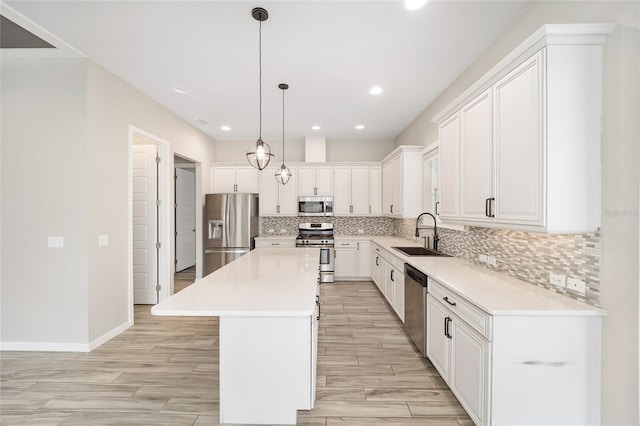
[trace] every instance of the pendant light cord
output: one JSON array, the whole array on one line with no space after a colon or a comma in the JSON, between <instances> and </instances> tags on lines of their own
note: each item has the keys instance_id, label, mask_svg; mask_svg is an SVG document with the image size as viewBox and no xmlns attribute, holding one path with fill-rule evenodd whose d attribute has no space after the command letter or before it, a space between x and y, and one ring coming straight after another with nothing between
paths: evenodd
<instances>
[{"instance_id":1,"label":"pendant light cord","mask_svg":"<svg viewBox=\"0 0 640 426\"><path fill-rule=\"evenodd\" d=\"M261 31L262 21L259 21L259 139L261 139L262 123L262 71L261 58L262 54L261 49Z\"/></svg>"},{"instance_id":2,"label":"pendant light cord","mask_svg":"<svg viewBox=\"0 0 640 426\"><path fill-rule=\"evenodd\" d=\"M285 157L284 153L285 153L284 145L284 141L285 121L285 105L284 101L285 97L285 89L282 89L282 140L283 151L282 156L282 163L284 166Z\"/></svg>"}]
</instances>

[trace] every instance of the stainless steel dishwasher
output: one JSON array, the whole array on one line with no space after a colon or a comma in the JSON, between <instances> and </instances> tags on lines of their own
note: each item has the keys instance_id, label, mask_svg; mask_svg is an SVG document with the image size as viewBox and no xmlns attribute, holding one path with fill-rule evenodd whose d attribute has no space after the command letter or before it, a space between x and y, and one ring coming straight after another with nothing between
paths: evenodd
<instances>
[{"instance_id":1,"label":"stainless steel dishwasher","mask_svg":"<svg viewBox=\"0 0 640 426\"><path fill-rule=\"evenodd\" d=\"M426 306L427 284L427 275L418 270L405 262L404 268L405 274L405 328L407 333L415 345L424 357L426 357Z\"/></svg>"}]
</instances>

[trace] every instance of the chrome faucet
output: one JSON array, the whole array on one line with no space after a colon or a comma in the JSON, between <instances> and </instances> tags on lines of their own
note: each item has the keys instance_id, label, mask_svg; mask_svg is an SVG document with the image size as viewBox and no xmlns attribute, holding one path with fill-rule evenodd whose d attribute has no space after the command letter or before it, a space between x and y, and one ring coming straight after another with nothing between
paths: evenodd
<instances>
[{"instance_id":1,"label":"chrome faucet","mask_svg":"<svg viewBox=\"0 0 640 426\"><path fill-rule=\"evenodd\" d=\"M433 250L438 251L438 246L439 238L437 234L437 223L436 219L434 215L428 212L422 212L418 217L416 221L416 225L415 234L416 237L420 237L419 232L420 229L428 229L426 228L420 228L419 225L421 217L425 215L428 215L432 217L434 222L433 231Z\"/></svg>"}]
</instances>

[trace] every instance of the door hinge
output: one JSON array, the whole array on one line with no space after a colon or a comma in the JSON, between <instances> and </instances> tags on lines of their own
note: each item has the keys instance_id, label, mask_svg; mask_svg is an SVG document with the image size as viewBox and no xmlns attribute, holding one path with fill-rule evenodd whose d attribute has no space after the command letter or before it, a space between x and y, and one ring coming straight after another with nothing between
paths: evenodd
<instances>
[{"instance_id":1,"label":"door hinge","mask_svg":"<svg viewBox=\"0 0 640 426\"><path fill-rule=\"evenodd\" d=\"M156 248L159 249L161 248L161 243L162 242L158 241L156 243Z\"/></svg>"},{"instance_id":2,"label":"door hinge","mask_svg":"<svg viewBox=\"0 0 640 426\"><path fill-rule=\"evenodd\" d=\"M177 174L174 175L174 180L177 180L178 178Z\"/></svg>"},{"instance_id":3,"label":"door hinge","mask_svg":"<svg viewBox=\"0 0 640 426\"><path fill-rule=\"evenodd\" d=\"M174 231L174 236L177 236L178 235L177 231Z\"/></svg>"},{"instance_id":4,"label":"door hinge","mask_svg":"<svg viewBox=\"0 0 640 426\"><path fill-rule=\"evenodd\" d=\"M177 264L178 262L178 261L176 258L174 261L174 264Z\"/></svg>"},{"instance_id":5,"label":"door hinge","mask_svg":"<svg viewBox=\"0 0 640 426\"><path fill-rule=\"evenodd\" d=\"M160 163L161 162L161 158L160 156L156 156L156 163Z\"/></svg>"},{"instance_id":6,"label":"door hinge","mask_svg":"<svg viewBox=\"0 0 640 426\"><path fill-rule=\"evenodd\" d=\"M161 200L157 199L156 202L156 206L160 206L161 204Z\"/></svg>"},{"instance_id":7,"label":"door hinge","mask_svg":"<svg viewBox=\"0 0 640 426\"><path fill-rule=\"evenodd\" d=\"M161 288L161 287L158 283L156 286L156 291L159 292L160 292Z\"/></svg>"}]
</instances>

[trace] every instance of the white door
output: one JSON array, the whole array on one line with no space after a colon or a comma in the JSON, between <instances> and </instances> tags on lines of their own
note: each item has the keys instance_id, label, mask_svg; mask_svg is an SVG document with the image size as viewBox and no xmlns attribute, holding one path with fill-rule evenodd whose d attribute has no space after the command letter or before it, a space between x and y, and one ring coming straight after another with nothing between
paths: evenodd
<instances>
[{"instance_id":1,"label":"white door","mask_svg":"<svg viewBox=\"0 0 640 426\"><path fill-rule=\"evenodd\" d=\"M353 208L351 213L358 215L365 215L370 213L370 171L368 166L355 166L351 168L351 196ZM343 184L340 181L336 187L336 193L338 187Z\"/></svg>"},{"instance_id":2,"label":"white door","mask_svg":"<svg viewBox=\"0 0 640 426\"><path fill-rule=\"evenodd\" d=\"M450 322L450 318L447 312L434 300L432 295L427 293L427 333L426 331L427 342L426 346L428 358L446 382L450 377L450 354L451 346L450 339L447 335L451 335L448 330Z\"/></svg>"},{"instance_id":3,"label":"white door","mask_svg":"<svg viewBox=\"0 0 640 426\"><path fill-rule=\"evenodd\" d=\"M352 191L351 168L350 166L336 166L334 169L334 179L338 184L334 193L334 214L343 216L352 214Z\"/></svg>"},{"instance_id":4,"label":"white door","mask_svg":"<svg viewBox=\"0 0 640 426\"><path fill-rule=\"evenodd\" d=\"M459 171L460 155L460 115L457 113L440 125L439 134L439 139L440 143L439 147L440 195L440 216L443 218L458 218L460 213L459 206L459 185L460 175Z\"/></svg>"},{"instance_id":5,"label":"white door","mask_svg":"<svg viewBox=\"0 0 640 426\"><path fill-rule=\"evenodd\" d=\"M272 216L278 214L279 200L278 183L275 178L275 173L277 169L274 167L268 167L259 173L259 210L260 216Z\"/></svg>"},{"instance_id":6,"label":"white door","mask_svg":"<svg viewBox=\"0 0 640 426\"><path fill-rule=\"evenodd\" d=\"M196 247L195 198L195 169L176 168L175 173L175 198L176 202L175 213L175 251L176 271L181 271L195 265L196 257Z\"/></svg>"},{"instance_id":7,"label":"white door","mask_svg":"<svg viewBox=\"0 0 640 426\"><path fill-rule=\"evenodd\" d=\"M212 166L211 183L212 193L227 193L235 191L235 167L229 166Z\"/></svg>"},{"instance_id":8,"label":"white door","mask_svg":"<svg viewBox=\"0 0 640 426\"><path fill-rule=\"evenodd\" d=\"M259 171L251 166L240 166L236 167L235 174L235 181L236 185L235 190L236 192L253 193L259 193Z\"/></svg>"},{"instance_id":9,"label":"white door","mask_svg":"<svg viewBox=\"0 0 640 426\"><path fill-rule=\"evenodd\" d=\"M324 196L332 196L334 188L333 185L333 167L329 166L318 166L315 170L315 185L317 189L317 195Z\"/></svg>"},{"instance_id":10,"label":"white door","mask_svg":"<svg viewBox=\"0 0 640 426\"><path fill-rule=\"evenodd\" d=\"M299 166L298 169L298 195L303 196L315 195L315 167L311 166Z\"/></svg>"},{"instance_id":11,"label":"white door","mask_svg":"<svg viewBox=\"0 0 640 426\"><path fill-rule=\"evenodd\" d=\"M280 215L297 216L297 183L298 175L297 177L298 170L294 167L290 167L291 176L290 179L286 185L277 184L279 194L278 198L279 202L279 211ZM271 178L275 181L274 177Z\"/></svg>"},{"instance_id":12,"label":"white door","mask_svg":"<svg viewBox=\"0 0 640 426\"><path fill-rule=\"evenodd\" d=\"M158 240L158 207L155 202L158 198L157 165L156 161L157 153L157 145L132 145L132 192L133 278L134 304L154 304L158 302L158 293L156 289L158 282L158 250L155 245Z\"/></svg>"},{"instance_id":13,"label":"white door","mask_svg":"<svg viewBox=\"0 0 640 426\"><path fill-rule=\"evenodd\" d=\"M382 188L381 167L370 167L370 200L369 213L376 215L382 214Z\"/></svg>"},{"instance_id":14,"label":"white door","mask_svg":"<svg viewBox=\"0 0 640 426\"><path fill-rule=\"evenodd\" d=\"M388 215L392 213L393 194L392 193L393 187L392 183L393 179L393 163L394 162L390 161L382 167L382 213Z\"/></svg>"}]
</instances>

